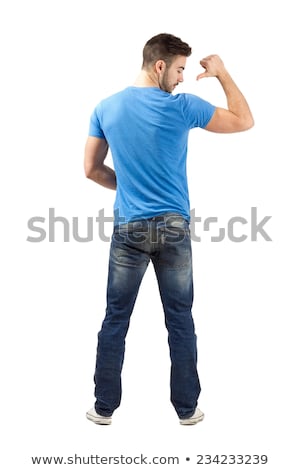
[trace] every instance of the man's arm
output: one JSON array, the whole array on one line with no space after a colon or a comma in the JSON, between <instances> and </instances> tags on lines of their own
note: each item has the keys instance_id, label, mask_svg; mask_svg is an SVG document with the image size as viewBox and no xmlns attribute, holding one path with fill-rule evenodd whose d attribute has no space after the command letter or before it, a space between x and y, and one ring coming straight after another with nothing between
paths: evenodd
<instances>
[{"instance_id":1,"label":"man's arm","mask_svg":"<svg viewBox=\"0 0 300 470\"><path fill-rule=\"evenodd\" d=\"M211 55L200 61L200 65L206 70L197 76L197 80L207 77L216 77L219 81L226 95L228 109L217 107L211 119L205 129L209 131L220 133L230 133L244 131L253 127L254 123L251 111L245 98L225 68L223 63L219 56L215 55Z\"/></svg>"},{"instance_id":2,"label":"man's arm","mask_svg":"<svg viewBox=\"0 0 300 470\"><path fill-rule=\"evenodd\" d=\"M84 168L86 177L107 188L112 189L116 189L116 176L114 170L104 164L104 161L107 155L108 151L108 144L105 139L89 136L86 143L85 149L84 164Z\"/></svg>"}]
</instances>

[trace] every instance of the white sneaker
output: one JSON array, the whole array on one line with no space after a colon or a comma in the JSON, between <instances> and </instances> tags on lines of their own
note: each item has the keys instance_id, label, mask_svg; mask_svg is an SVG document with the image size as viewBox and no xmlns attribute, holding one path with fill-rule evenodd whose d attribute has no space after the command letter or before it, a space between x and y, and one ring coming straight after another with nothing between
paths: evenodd
<instances>
[{"instance_id":1,"label":"white sneaker","mask_svg":"<svg viewBox=\"0 0 300 470\"><path fill-rule=\"evenodd\" d=\"M180 424L185 425L193 425L203 420L204 418L204 414L198 407L190 418L182 419L180 419Z\"/></svg>"},{"instance_id":2,"label":"white sneaker","mask_svg":"<svg viewBox=\"0 0 300 470\"><path fill-rule=\"evenodd\" d=\"M112 421L111 416L107 417L101 415L96 412L95 408L91 408L86 414L87 419L91 420L92 421L96 424L103 425L110 425Z\"/></svg>"}]
</instances>

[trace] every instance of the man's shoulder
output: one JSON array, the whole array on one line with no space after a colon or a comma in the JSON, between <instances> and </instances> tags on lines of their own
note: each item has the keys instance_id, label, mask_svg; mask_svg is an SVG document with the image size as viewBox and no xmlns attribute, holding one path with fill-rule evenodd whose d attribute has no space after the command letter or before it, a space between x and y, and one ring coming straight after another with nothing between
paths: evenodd
<instances>
[{"instance_id":1,"label":"man's shoulder","mask_svg":"<svg viewBox=\"0 0 300 470\"><path fill-rule=\"evenodd\" d=\"M124 96L128 95L129 89L131 87L126 87L125 89L121 90L120 90L109 95L104 97L98 102L97 107L100 107L105 104L108 104L113 101L121 99Z\"/></svg>"},{"instance_id":2,"label":"man's shoulder","mask_svg":"<svg viewBox=\"0 0 300 470\"><path fill-rule=\"evenodd\" d=\"M177 97L179 98L177 99L181 99L187 101L196 101L200 99L200 100L202 99L198 96L194 94L185 92L182 92L172 96Z\"/></svg>"}]
</instances>

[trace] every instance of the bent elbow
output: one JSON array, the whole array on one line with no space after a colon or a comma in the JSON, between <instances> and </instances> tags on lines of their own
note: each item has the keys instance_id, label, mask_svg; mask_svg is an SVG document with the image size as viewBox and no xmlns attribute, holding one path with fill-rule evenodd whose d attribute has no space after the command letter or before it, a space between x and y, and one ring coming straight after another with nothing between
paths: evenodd
<instances>
[{"instance_id":1,"label":"bent elbow","mask_svg":"<svg viewBox=\"0 0 300 470\"><path fill-rule=\"evenodd\" d=\"M85 161L84 162L84 173L86 178L91 179L92 179L95 171L95 166L90 162L87 160Z\"/></svg>"},{"instance_id":2,"label":"bent elbow","mask_svg":"<svg viewBox=\"0 0 300 470\"><path fill-rule=\"evenodd\" d=\"M253 126L254 128L255 123L253 118L251 115L251 117L248 121L247 123L246 130L248 130L252 128Z\"/></svg>"},{"instance_id":3,"label":"bent elbow","mask_svg":"<svg viewBox=\"0 0 300 470\"><path fill-rule=\"evenodd\" d=\"M90 168L88 168L84 167L84 173L86 178L91 179L91 177L92 173Z\"/></svg>"},{"instance_id":4,"label":"bent elbow","mask_svg":"<svg viewBox=\"0 0 300 470\"><path fill-rule=\"evenodd\" d=\"M85 168L84 170L85 176L87 179L94 180L95 178L95 173L92 168Z\"/></svg>"},{"instance_id":5,"label":"bent elbow","mask_svg":"<svg viewBox=\"0 0 300 470\"><path fill-rule=\"evenodd\" d=\"M252 116L249 117L240 121L239 131L246 131L254 127L255 122Z\"/></svg>"}]
</instances>

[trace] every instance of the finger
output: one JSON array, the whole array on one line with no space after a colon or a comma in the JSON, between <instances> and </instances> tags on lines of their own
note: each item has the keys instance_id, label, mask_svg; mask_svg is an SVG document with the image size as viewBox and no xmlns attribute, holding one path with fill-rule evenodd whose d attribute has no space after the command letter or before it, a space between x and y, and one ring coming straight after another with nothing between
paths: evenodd
<instances>
[{"instance_id":1,"label":"finger","mask_svg":"<svg viewBox=\"0 0 300 470\"><path fill-rule=\"evenodd\" d=\"M212 54L210 55L209 55L203 58L202 60L209 60L218 56L216 54Z\"/></svg>"},{"instance_id":2,"label":"finger","mask_svg":"<svg viewBox=\"0 0 300 470\"><path fill-rule=\"evenodd\" d=\"M207 77L209 74L206 72L204 72L200 74L198 76L197 74L196 80L198 80L202 78Z\"/></svg>"}]
</instances>

